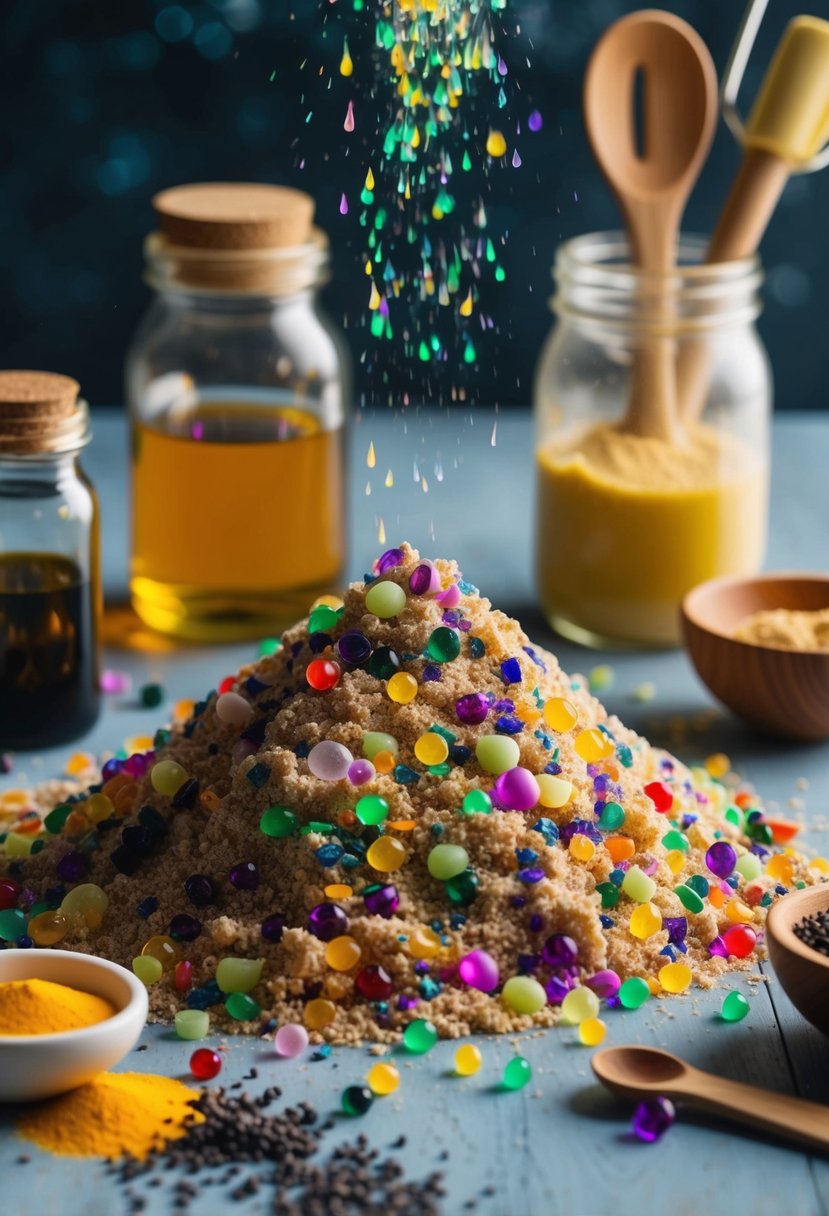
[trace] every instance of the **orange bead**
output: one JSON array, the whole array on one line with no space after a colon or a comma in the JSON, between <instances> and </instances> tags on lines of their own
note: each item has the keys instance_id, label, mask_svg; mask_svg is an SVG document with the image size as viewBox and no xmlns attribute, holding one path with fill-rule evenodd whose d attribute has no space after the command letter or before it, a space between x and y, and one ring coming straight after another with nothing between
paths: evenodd
<instances>
[{"instance_id":1,"label":"orange bead","mask_svg":"<svg viewBox=\"0 0 829 1216\"><path fill-rule=\"evenodd\" d=\"M122 816L129 814L134 807L139 791L138 783L131 782L123 786L116 792L113 802L115 811Z\"/></svg>"},{"instance_id":2,"label":"orange bead","mask_svg":"<svg viewBox=\"0 0 829 1216\"><path fill-rule=\"evenodd\" d=\"M618 862L629 859L635 854L636 848L634 841L630 838L625 836L612 836L605 839L605 846L613 861L618 864Z\"/></svg>"},{"instance_id":3,"label":"orange bead","mask_svg":"<svg viewBox=\"0 0 829 1216\"><path fill-rule=\"evenodd\" d=\"M69 836L81 836L89 829L90 823L86 815L82 811L75 810L68 816L64 826L64 833Z\"/></svg>"},{"instance_id":4,"label":"orange bead","mask_svg":"<svg viewBox=\"0 0 829 1216\"><path fill-rule=\"evenodd\" d=\"M719 909L723 907L726 901L726 896L719 887L712 885L709 889L707 898L709 903L715 908Z\"/></svg>"},{"instance_id":5,"label":"orange bead","mask_svg":"<svg viewBox=\"0 0 829 1216\"><path fill-rule=\"evenodd\" d=\"M221 804L221 800L217 794L211 789L207 789L200 792L198 800L200 807L206 814L211 814L217 810Z\"/></svg>"},{"instance_id":6,"label":"orange bead","mask_svg":"<svg viewBox=\"0 0 829 1216\"><path fill-rule=\"evenodd\" d=\"M376 771L381 774L386 774L391 772L395 766L396 762L396 757L391 751L379 751L374 757L373 761Z\"/></svg>"},{"instance_id":7,"label":"orange bead","mask_svg":"<svg viewBox=\"0 0 829 1216\"><path fill-rule=\"evenodd\" d=\"M131 782L129 775L123 772L119 772L103 784L100 792L113 801L116 792L126 784Z\"/></svg>"},{"instance_id":8,"label":"orange bead","mask_svg":"<svg viewBox=\"0 0 829 1216\"><path fill-rule=\"evenodd\" d=\"M386 826L391 829L402 832L412 831L416 826L416 821L411 819L401 820L388 821Z\"/></svg>"}]
</instances>

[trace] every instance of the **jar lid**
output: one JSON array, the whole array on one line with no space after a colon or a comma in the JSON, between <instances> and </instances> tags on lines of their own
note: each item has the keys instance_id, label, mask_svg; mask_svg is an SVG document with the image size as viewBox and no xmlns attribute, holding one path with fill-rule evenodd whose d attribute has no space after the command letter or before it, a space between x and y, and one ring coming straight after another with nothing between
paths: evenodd
<instances>
[{"instance_id":1,"label":"jar lid","mask_svg":"<svg viewBox=\"0 0 829 1216\"><path fill-rule=\"evenodd\" d=\"M88 406L78 396L80 386L74 379L60 374L25 370L0 371L0 454L31 455L72 451L86 443L88 436Z\"/></svg>"},{"instance_id":2,"label":"jar lid","mask_svg":"<svg viewBox=\"0 0 829 1216\"><path fill-rule=\"evenodd\" d=\"M162 191L151 201L158 216L160 231L172 245L211 250L246 250L294 247L307 244L312 236L315 205L311 196L292 188L263 184L218 182L189 184Z\"/></svg>"}]
</instances>

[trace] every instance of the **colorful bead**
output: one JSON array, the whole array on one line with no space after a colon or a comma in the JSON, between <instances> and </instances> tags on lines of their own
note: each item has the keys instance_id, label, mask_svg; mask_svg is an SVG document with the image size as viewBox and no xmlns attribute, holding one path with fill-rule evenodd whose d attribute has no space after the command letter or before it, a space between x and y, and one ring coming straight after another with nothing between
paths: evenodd
<instances>
[{"instance_id":1,"label":"colorful bead","mask_svg":"<svg viewBox=\"0 0 829 1216\"><path fill-rule=\"evenodd\" d=\"M445 884L444 890L450 902L455 905L461 907L469 906L477 898L479 886L479 880L473 869L467 869L460 874L448 880Z\"/></svg>"},{"instance_id":2,"label":"colorful bead","mask_svg":"<svg viewBox=\"0 0 829 1216\"><path fill-rule=\"evenodd\" d=\"M578 723L578 712L575 706L570 701L563 698L555 697L546 701L543 711L544 721L549 728L560 733L569 731Z\"/></svg>"},{"instance_id":3,"label":"colorful bead","mask_svg":"<svg viewBox=\"0 0 829 1216\"><path fill-rule=\"evenodd\" d=\"M653 801L656 811L665 814L669 813L673 809L674 796L673 791L663 782L655 781L649 783L644 786L644 793Z\"/></svg>"},{"instance_id":4,"label":"colorful bead","mask_svg":"<svg viewBox=\"0 0 829 1216\"><path fill-rule=\"evenodd\" d=\"M100 927L108 906L109 900L105 892L96 884L84 883L72 889L64 898L59 909L70 919L77 918L84 921L88 928L96 928Z\"/></svg>"},{"instance_id":5,"label":"colorful bead","mask_svg":"<svg viewBox=\"0 0 829 1216\"><path fill-rule=\"evenodd\" d=\"M288 807L274 806L265 811L260 821L260 830L266 835L273 838L285 838L296 833L298 826L297 816Z\"/></svg>"},{"instance_id":6,"label":"colorful bead","mask_svg":"<svg viewBox=\"0 0 829 1216\"><path fill-rule=\"evenodd\" d=\"M200 1081L206 1081L215 1078L222 1069L222 1057L216 1052L207 1048L203 1048L194 1052L190 1058L190 1069L193 1076Z\"/></svg>"},{"instance_id":7,"label":"colorful bead","mask_svg":"<svg viewBox=\"0 0 829 1216\"><path fill-rule=\"evenodd\" d=\"M347 778L353 786L358 787L370 782L374 778L376 771L374 764L369 759L355 759L348 768Z\"/></svg>"},{"instance_id":8,"label":"colorful bead","mask_svg":"<svg viewBox=\"0 0 829 1216\"><path fill-rule=\"evenodd\" d=\"M612 755L614 750L614 746L611 740L602 732L597 729L591 728L580 731L575 737L574 747L577 754L587 763L595 763Z\"/></svg>"},{"instance_id":9,"label":"colorful bead","mask_svg":"<svg viewBox=\"0 0 829 1216\"><path fill-rule=\"evenodd\" d=\"M640 903L646 903L651 901L656 890L656 882L637 865L632 865L626 873L622 883L622 890L630 898Z\"/></svg>"},{"instance_id":10,"label":"colorful bead","mask_svg":"<svg viewBox=\"0 0 829 1216\"><path fill-rule=\"evenodd\" d=\"M557 809L565 806L572 797L574 788L571 782L555 775L543 773L535 775L539 790L539 801L542 807L552 809Z\"/></svg>"},{"instance_id":11,"label":"colorful bead","mask_svg":"<svg viewBox=\"0 0 829 1216\"><path fill-rule=\"evenodd\" d=\"M512 737L500 735L485 735L478 739L475 751L478 762L483 770L493 775L497 776L517 766L520 756L519 744Z\"/></svg>"},{"instance_id":12,"label":"colorful bead","mask_svg":"<svg viewBox=\"0 0 829 1216\"><path fill-rule=\"evenodd\" d=\"M336 1019L337 1007L333 1002L324 998L314 998L307 1003L304 1010L304 1016L306 1025L310 1030L319 1031L332 1023Z\"/></svg>"},{"instance_id":13,"label":"colorful bead","mask_svg":"<svg viewBox=\"0 0 829 1216\"><path fill-rule=\"evenodd\" d=\"M529 976L513 976L504 983L501 995L504 1003L511 1011L521 1015L533 1015L547 1004L547 997L543 986L536 980Z\"/></svg>"},{"instance_id":14,"label":"colorful bead","mask_svg":"<svg viewBox=\"0 0 829 1216\"><path fill-rule=\"evenodd\" d=\"M150 778L153 788L160 794L171 797L175 795L189 777L183 766L172 760L163 760L154 764L150 772Z\"/></svg>"},{"instance_id":15,"label":"colorful bead","mask_svg":"<svg viewBox=\"0 0 829 1216\"><path fill-rule=\"evenodd\" d=\"M332 740L323 740L312 748L307 757L308 768L312 775L321 780L333 782L343 780L347 777L349 768L354 758L349 750L343 745Z\"/></svg>"},{"instance_id":16,"label":"colorful bead","mask_svg":"<svg viewBox=\"0 0 829 1216\"><path fill-rule=\"evenodd\" d=\"M436 732L428 731L417 738L414 747L414 753L419 762L428 766L443 764L449 753L449 747L445 738Z\"/></svg>"},{"instance_id":17,"label":"colorful bead","mask_svg":"<svg viewBox=\"0 0 829 1216\"><path fill-rule=\"evenodd\" d=\"M366 1086L353 1085L346 1088L343 1092L341 1098L342 1109L345 1114L352 1117L357 1117L366 1113L370 1108L374 1100L371 1090Z\"/></svg>"},{"instance_id":18,"label":"colorful bead","mask_svg":"<svg viewBox=\"0 0 829 1216\"><path fill-rule=\"evenodd\" d=\"M734 924L725 930L721 936L729 955L739 958L746 958L753 952L757 943L757 934L750 926L742 924Z\"/></svg>"},{"instance_id":19,"label":"colorful bead","mask_svg":"<svg viewBox=\"0 0 829 1216\"><path fill-rule=\"evenodd\" d=\"M403 588L391 581L380 581L372 584L367 591L365 598L365 606L368 612L372 613L380 619L388 619L396 616L404 609L406 602L406 594Z\"/></svg>"},{"instance_id":20,"label":"colorful bead","mask_svg":"<svg viewBox=\"0 0 829 1216\"><path fill-rule=\"evenodd\" d=\"M720 840L713 843L708 849L705 856L706 865L711 872L720 879L727 879L733 872L737 862L737 852L731 844L724 840Z\"/></svg>"},{"instance_id":21,"label":"colorful bead","mask_svg":"<svg viewBox=\"0 0 829 1216\"><path fill-rule=\"evenodd\" d=\"M239 992L234 992L227 997L224 1007L230 1017L239 1021L252 1021L260 1016L261 1008L257 1002L247 994Z\"/></svg>"},{"instance_id":22,"label":"colorful bead","mask_svg":"<svg viewBox=\"0 0 829 1216\"><path fill-rule=\"evenodd\" d=\"M29 921L26 931L37 947L51 947L63 940L69 930L69 920L63 913L58 910L53 911L47 910L33 917Z\"/></svg>"},{"instance_id":23,"label":"colorful bead","mask_svg":"<svg viewBox=\"0 0 829 1216\"><path fill-rule=\"evenodd\" d=\"M659 1141L675 1120L675 1108L669 1099L660 1096L640 1103L635 1108L632 1119L632 1130L636 1138L645 1143L651 1143Z\"/></svg>"},{"instance_id":24,"label":"colorful bead","mask_svg":"<svg viewBox=\"0 0 829 1216\"><path fill-rule=\"evenodd\" d=\"M650 902L638 905L631 914L628 928L631 934L640 940L647 940L662 929L663 921L661 910L654 904Z\"/></svg>"},{"instance_id":25,"label":"colorful bead","mask_svg":"<svg viewBox=\"0 0 829 1216\"><path fill-rule=\"evenodd\" d=\"M148 987L156 983L162 978L163 968L161 961L151 956L138 956L132 959L132 969L137 978Z\"/></svg>"},{"instance_id":26,"label":"colorful bead","mask_svg":"<svg viewBox=\"0 0 829 1216\"><path fill-rule=\"evenodd\" d=\"M397 889L394 885L377 883L366 887L362 894L366 911L371 915L378 915L386 919L390 918L397 910L399 903L399 895Z\"/></svg>"},{"instance_id":27,"label":"colorful bead","mask_svg":"<svg viewBox=\"0 0 829 1216\"><path fill-rule=\"evenodd\" d=\"M341 670L339 664L333 660L322 658L316 658L308 664L305 675L306 681L313 690L322 692L329 691L338 685L341 677Z\"/></svg>"},{"instance_id":28,"label":"colorful bead","mask_svg":"<svg viewBox=\"0 0 829 1216\"><path fill-rule=\"evenodd\" d=\"M373 762L379 752L388 752L396 757L399 749L397 741L393 736L384 732L365 732L362 737L363 755Z\"/></svg>"},{"instance_id":29,"label":"colorful bead","mask_svg":"<svg viewBox=\"0 0 829 1216\"><path fill-rule=\"evenodd\" d=\"M409 588L413 595L432 597L439 595L442 589L440 573L432 562L424 561L417 566L409 577Z\"/></svg>"},{"instance_id":30,"label":"colorful bead","mask_svg":"<svg viewBox=\"0 0 829 1216\"><path fill-rule=\"evenodd\" d=\"M589 1017L579 1023L578 1030L579 1039L583 1045L590 1047L595 1047L600 1045L604 1040L606 1036L607 1030L606 1024L597 1017Z\"/></svg>"},{"instance_id":31,"label":"colorful bead","mask_svg":"<svg viewBox=\"0 0 829 1216\"><path fill-rule=\"evenodd\" d=\"M246 699L236 692L228 691L218 696L215 707L216 715L222 723L238 728L244 727L252 719L254 711L252 706Z\"/></svg>"},{"instance_id":32,"label":"colorful bead","mask_svg":"<svg viewBox=\"0 0 829 1216\"><path fill-rule=\"evenodd\" d=\"M365 825L375 826L385 822L389 813L389 804L385 799L377 795L366 795L359 800L355 807L355 813L358 820Z\"/></svg>"},{"instance_id":33,"label":"colorful bead","mask_svg":"<svg viewBox=\"0 0 829 1216\"><path fill-rule=\"evenodd\" d=\"M541 790L537 779L528 769L516 766L500 774L496 780L493 792L497 803L504 809L510 811L528 811L534 808L539 802Z\"/></svg>"},{"instance_id":34,"label":"colorful bead","mask_svg":"<svg viewBox=\"0 0 829 1216\"><path fill-rule=\"evenodd\" d=\"M489 814L492 810L492 801L489 795L485 791L477 790L470 790L464 797L462 805L463 814Z\"/></svg>"},{"instance_id":35,"label":"colorful bead","mask_svg":"<svg viewBox=\"0 0 829 1216\"><path fill-rule=\"evenodd\" d=\"M407 946L410 954L417 959L428 959L434 957L441 949L441 940L437 933L427 926L418 926L408 935Z\"/></svg>"},{"instance_id":36,"label":"colorful bead","mask_svg":"<svg viewBox=\"0 0 829 1216\"><path fill-rule=\"evenodd\" d=\"M599 998L593 990L585 986L572 988L561 1003L561 1019L565 1024L574 1025L579 1025L588 1018L596 1018L599 1011Z\"/></svg>"},{"instance_id":37,"label":"colorful bead","mask_svg":"<svg viewBox=\"0 0 829 1216\"><path fill-rule=\"evenodd\" d=\"M369 865L380 872L387 873L394 872L403 865L407 857L407 850L400 840L389 836L381 836L369 846L366 856Z\"/></svg>"},{"instance_id":38,"label":"colorful bead","mask_svg":"<svg viewBox=\"0 0 829 1216\"><path fill-rule=\"evenodd\" d=\"M441 625L431 633L425 649L426 653L434 662L441 663L453 661L459 656L461 646L459 634L453 629Z\"/></svg>"},{"instance_id":39,"label":"colorful bead","mask_svg":"<svg viewBox=\"0 0 829 1216\"><path fill-rule=\"evenodd\" d=\"M308 1031L303 1025L296 1023L288 1023L278 1028L274 1037L274 1045L277 1054L284 1058L296 1058L307 1048L309 1041Z\"/></svg>"},{"instance_id":40,"label":"colorful bead","mask_svg":"<svg viewBox=\"0 0 829 1216\"><path fill-rule=\"evenodd\" d=\"M373 1093L378 1096L387 1096L393 1093L398 1089L400 1082L400 1074L398 1070L393 1064L382 1061L371 1066L366 1078L368 1084Z\"/></svg>"},{"instance_id":41,"label":"colorful bead","mask_svg":"<svg viewBox=\"0 0 829 1216\"><path fill-rule=\"evenodd\" d=\"M409 672L398 672L387 681L386 688L387 694L392 701L398 704L408 704L417 696L418 688L417 680Z\"/></svg>"},{"instance_id":42,"label":"colorful bead","mask_svg":"<svg viewBox=\"0 0 829 1216\"><path fill-rule=\"evenodd\" d=\"M742 994L736 991L732 991L725 996L721 1008L721 1016L724 1021L731 1022L736 1022L741 1020L746 1017L750 1010L750 1004L746 997Z\"/></svg>"},{"instance_id":43,"label":"colorful bead","mask_svg":"<svg viewBox=\"0 0 829 1216\"><path fill-rule=\"evenodd\" d=\"M403 1033L403 1042L405 1049L414 1054L425 1054L433 1048L438 1040L438 1032L432 1023L425 1019L414 1019L406 1027Z\"/></svg>"},{"instance_id":44,"label":"colorful bead","mask_svg":"<svg viewBox=\"0 0 829 1216\"><path fill-rule=\"evenodd\" d=\"M341 660L350 667L361 667L368 661L372 653L372 645L370 639L359 630L348 630L341 635L336 644L336 651Z\"/></svg>"},{"instance_id":45,"label":"colorful bead","mask_svg":"<svg viewBox=\"0 0 829 1216\"><path fill-rule=\"evenodd\" d=\"M453 878L464 871L469 864L469 856L466 850L462 846L449 844L440 844L433 847L428 855L427 864L429 872L434 878L443 881Z\"/></svg>"},{"instance_id":46,"label":"colorful bead","mask_svg":"<svg viewBox=\"0 0 829 1216\"><path fill-rule=\"evenodd\" d=\"M693 977L692 969L685 963L676 961L663 965L658 974L658 980L664 990L672 994L678 994L684 992L691 984Z\"/></svg>"},{"instance_id":47,"label":"colorful bead","mask_svg":"<svg viewBox=\"0 0 829 1216\"><path fill-rule=\"evenodd\" d=\"M637 1009L649 999L651 994L649 985L642 977L631 977L623 982L618 993L620 1004L627 1009Z\"/></svg>"},{"instance_id":48,"label":"colorful bead","mask_svg":"<svg viewBox=\"0 0 829 1216\"><path fill-rule=\"evenodd\" d=\"M393 982L388 972L381 965L372 964L362 968L355 978L355 987L362 996L371 1001L386 1001L393 993Z\"/></svg>"},{"instance_id":49,"label":"colorful bead","mask_svg":"<svg viewBox=\"0 0 829 1216\"><path fill-rule=\"evenodd\" d=\"M455 710L458 720L465 725L473 726L482 723L486 718L490 709L490 702L484 693L475 692L464 696L458 699L455 704Z\"/></svg>"},{"instance_id":50,"label":"colorful bead","mask_svg":"<svg viewBox=\"0 0 829 1216\"><path fill-rule=\"evenodd\" d=\"M263 970L264 960L257 960L233 957L227 957L220 960L216 969L216 981L221 991L225 993L248 993L260 982Z\"/></svg>"},{"instance_id":51,"label":"colorful bead","mask_svg":"<svg viewBox=\"0 0 829 1216\"><path fill-rule=\"evenodd\" d=\"M502 1076L502 1084L505 1089L513 1091L520 1090L528 1084L532 1077L532 1069L529 1061L522 1057L516 1055L505 1066Z\"/></svg>"},{"instance_id":52,"label":"colorful bead","mask_svg":"<svg viewBox=\"0 0 829 1216\"><path fill-rule=\"evenodd\" d=\"M498 963L492 955L483 950L473 950L464 956L459 962L458 971L463 982L469 986L484 992L491 992L497 987L500 979Z\"/></svg>"},{"instance_id":53,"label":"colorful bead","mask_svg":"<svg viewBox=\"0 0 829 1216\"><path fill-rule=\"evenodd\" d=\"M345 972L353 969L361 959L362 950L359 944L354 938L347 935L342 935L328 942L325 952L325 963L335 971Z\"/></svg>"},{"instance_id":54,"label":"colorful bead","mask_svg":"<svg viewBox=\"0 0 829 1216\"><path fill-rule=\"evenodd\" d=\"M195 1009L185 1009L178 1011L175 1015L175 1030L178 1038L187 1041L195 1041L206 1037L209 1031L209 1015L207 1011Z\"/></svg>"},{"instance_id":55,"label":"colorful bead","mask_svg":"<svg viewBox=\"0 0 829 1216\"><path fill-rule=\"evenodd\" d=\"M254 862L241 862L230 869L228 876L228 880L233 887L238 890L251 891L257 889L259 884L258 868Z\"/></svg>"},{"instance_id":56,"label":"colorful bead","mask_svg":"<svg viewBox=\"0 0 829 1216\"><path fill-rule=\"evenodd\" d=\"M455 1072L463 1077L475 1075L480 1069L482 1065L482 1056L478 1047L473 1044L463 1044L456 1049L454 1057Z\"/></svg>"},{"instance_id":57,"label":"colorful bead","mask_svg":"<svg viewBox=\"0 0 829 1216\"><path fill-rule=\"evenodd\" d=\"M592 840L587 836L581 833L575 833L570 840L568 848L569 853L577 860L583 862L588 862L593 859L596 851L596 847Z\"/></svg>"}]
</instances>

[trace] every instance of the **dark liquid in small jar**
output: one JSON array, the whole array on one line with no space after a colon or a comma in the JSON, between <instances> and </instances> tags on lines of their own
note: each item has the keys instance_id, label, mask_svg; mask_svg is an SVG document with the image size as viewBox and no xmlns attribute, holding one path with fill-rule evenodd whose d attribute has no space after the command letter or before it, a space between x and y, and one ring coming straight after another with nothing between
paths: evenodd
<instances>
[{"instance_id":1,"label":"dark liquid in small jar","mask_svg":"<svg viewBox=\"0 0 829 1216\"><path fill-rule=\"evenodd\" d=\"M63 743L83 734L95 721L99 711L95 603L91 586L75 563L64 557L50 554L14 553L0 555L0 748L31 748Z\"/></svg>"}]
</instances>

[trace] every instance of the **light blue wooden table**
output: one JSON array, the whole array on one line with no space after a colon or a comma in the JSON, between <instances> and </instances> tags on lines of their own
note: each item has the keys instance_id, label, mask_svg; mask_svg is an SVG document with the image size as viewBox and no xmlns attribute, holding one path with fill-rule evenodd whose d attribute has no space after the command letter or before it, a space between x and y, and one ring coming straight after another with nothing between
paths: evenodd
<instances>
[{"instance_id":1,"label":"light blue wooden table","mask_svg":"<svg viewBox=\"0 0 829 1216\"><path fill-rule=\"evenodd\" d=\"M673 1130L655 1147L630 1142L628 1109L593 1084L588 1050L578 1045L572 1028L521 1036L519 1050L533 1062L534 1081L520 1093L497 1092L501 1070L517 1040L480 1040L485 1066L466 1081L451 1076L453 1044L441 1044L425 1058L399 1057L403 1083L395 1096L377 1101L364 1119L340 1123L325 1141L329 1147L362 1131L381 1149L405 1133L408 1143L397 1155L413 1178L443 1168L447 1182L446 1214L461 1213L470 1198L484 1216L651 1216L720 1216L737 1211L753 1216L811 1216L829 1212L829 1164L793 1150L682 1114ZM531 577L531 430L528 416L410 411L362 417L355 428L352 449L351 573L358 576L377 553L380 517L390 544L407 538L429 555L452 555L496 605L520 617L538 641L556 650L565 669L586 671L602 661L613 665L616 682L603 699L632 726L665 743L682 722L690 724L679 752L689 762L721 749L732 756L736 768L787 814L805 813L812 845L828 852L829 746L801 747L756 739L723 713L704 730L693 727L712 703L681 653L602 656L553 640L534 607ZM608 1043L641 1042L663 1046L723 1075L829 1103L829 1044L800 1019L765 966L768 982L728 981L748 994L752 1009L745 1022L729 1026L717 1018L724 990L649 1004L636 1013L610 1012ZM818 569L827 563L829 419L802 416L775 424L772 536L768 567ZM30 1166L13 1164L23 1146L13 1137L7 1111L0 1147L0 1212L108 1216L127 1211L123 1194L97 1163L57 1160L36 1154ZM338 1107L343 1086L361 1081L370 1060L366 1049L339 1049L322 1062L280 1062L261 1041L231 1040L222 1080L239 1080L255 1063L260 1077L247 1088L279 1084L289 1102L307 1097L324 1116ZM95 437L86 464L103 497L105 586L110 603L125 595L127 471L125 431L118 416L96 418ZM131 671L136 685L158 679L172 699L201 693L253 654L253 646L171 649L161 644L155 652L109 651L106 665ZM129 698L115 698L82 746L96 753L119 746L127 736L153 730L163 712L136 709ZM145 1032L147 1050L124 1061L123 1067L182 1075L191 1049L161 1027ZM18 771L35 780L60 771L71 747L20 759ZM225 1210L220 1193L206 1192L193 1210L207 1214ZM652 680L657 696L647 705L633 700L633 689ZM171 1211L166 1192L148 1192L152 1214ZM266 1213L267 1197L261 1196L232 1210ZM378 460L373 472L366 469L366 451L373 438ZM427 494L415 480L414 464L429 485ZM394 470L394 488L383 488L387 468Z\"/></svg>"}]
</instances>

